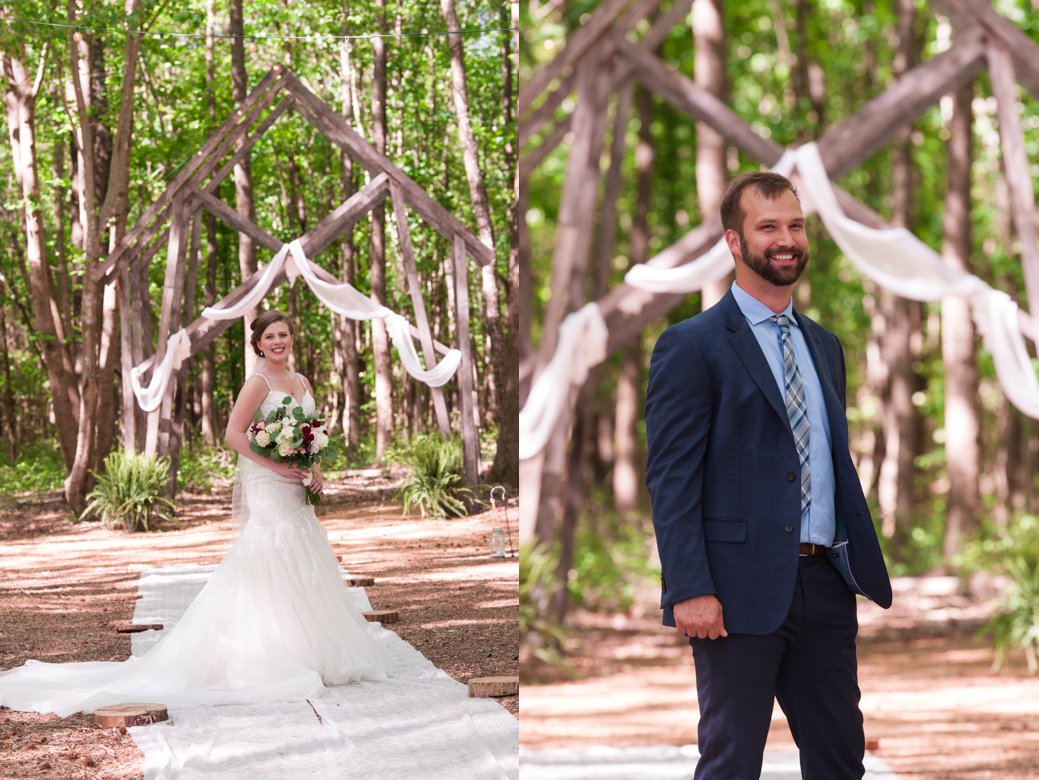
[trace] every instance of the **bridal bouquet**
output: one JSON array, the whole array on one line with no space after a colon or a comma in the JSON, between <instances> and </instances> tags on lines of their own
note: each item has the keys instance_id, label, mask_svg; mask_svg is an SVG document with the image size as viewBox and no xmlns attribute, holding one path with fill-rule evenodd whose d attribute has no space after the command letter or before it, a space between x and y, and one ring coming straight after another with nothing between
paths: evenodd
<instances>
[{"instance_id":1,"label":"bridal bouquet","mask_svg":"<svg viewBox=\"0 0 1039 780\"><path fill-rule=\"evenodd\" d=\"M276 462L282 462L307 469L321 460L322 454L330 454L328 449L329 439L328 429L323 418L310 416L287 394L281 405L264 415L257 411L256 418L247 431L251 450ZM320 496L310 489L310 474L304 481L306 503L311 505L320 503Z\"/></svg>"}]
</instances>

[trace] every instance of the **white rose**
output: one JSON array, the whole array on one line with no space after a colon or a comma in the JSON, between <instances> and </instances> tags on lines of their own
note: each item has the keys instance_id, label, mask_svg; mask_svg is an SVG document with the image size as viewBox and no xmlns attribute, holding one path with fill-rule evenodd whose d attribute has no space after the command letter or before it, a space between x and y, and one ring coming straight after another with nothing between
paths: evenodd
<instances>
[{"instance_id":1,"label":"white rose","mask_svg":"<svg viewBox=\"0 0 1039 780\"><path fill-rule=\"evenodd\" d=\"M320 448L323 449L328 445L329 439L328 435L322 431L318 431L315 435L314 443Z\"/></svg>"},{"instance_id":2,"label":"white rose","mask_svg":"<svg viewBox=\"0 0 1039 780\"><path fill-rule=\"evenodd\" d=\"M265 430L269 433L270 436L275 436L280 431L282 426L281 423L276 421L277 422L273 422L266 426Z\"/></svg>"},{"instance_id":3,"label":"white rose","mask_svg":"<svg viewBox=\"0 0 1039 780\"><path fill-rule=\"evenodd\" d=\"M291 445L289 441L285 441L280 443L278 447L278 452L281 457L288 457L291 452Z\"/></svg>"},{"instance_id":4,"label":"white rose","mask_svg":"<svg viewBox=\"0 0 1039 780\"><path fill-rule=\"evenodd\" d=\"M292 440L296 437L296 433L292 426L287 425L278 433L277 440L280 442L287 442Z\"/></svg>"},{"instance_id":5,"label":"white rose","mask_svg":"<svg viewBox=\"0 0 1039 780\"><path fill-rule=\"evenodd\" d=\"M270 434L265 430L261 430L255 434L255 441L258 446L266 448L270 443Z\"/></svg>"}]
</instances>

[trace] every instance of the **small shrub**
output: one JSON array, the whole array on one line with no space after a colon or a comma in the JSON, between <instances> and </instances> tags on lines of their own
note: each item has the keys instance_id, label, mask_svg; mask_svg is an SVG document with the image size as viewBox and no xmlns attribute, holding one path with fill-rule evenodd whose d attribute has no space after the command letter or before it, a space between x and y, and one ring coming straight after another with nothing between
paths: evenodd
<instances>
[{"instance_id":1,"label":"small shrub","mask_svg":"<svg viewBox=\"0 0 1039 780\"><path fill-rule=\"evenodd\" d=\"M996 544L987 551L990 558L1011 580L999 612L982 628L982 633L992 635L995 644L997 669L1005 664L1008 651L1013 647L1023 648L1030 673L1039 673L1039 518L1026 514L1011 529L1002 530Z\"/></svg>"},{"instance_id":2,"label":"small shrub","mask_svg":"<svg viewBox=\"0 0 1039 780\"><path fill-rule=\"evenodd\" d=\"M159 519L172 519L175 504L166 494L169 477L169 461L165 458L159 458L117 449L105 458L103 474L94 473L98 483L87 496L88 504L80 520L94 515L101 520L103 527L111 529L123 524L128 531L150 530L152 521Z\"/></svg>"},{"instance_id":3,"label":"small shrub","mask_svg":"<svg viewBox=\"0 0 1039 780\"><path fill-rule=\"evenodd\" d=\"M403 508L405 515L414 507L418 507L422 517L444 518L452 516L459 517L468 514L466 501L473 492L462 485L463 461L460 441L456 438L442 439L435 435L418 437L414 440L407 455L409 474L398 494L403 503Z\"/></svg>"}]
</instances>

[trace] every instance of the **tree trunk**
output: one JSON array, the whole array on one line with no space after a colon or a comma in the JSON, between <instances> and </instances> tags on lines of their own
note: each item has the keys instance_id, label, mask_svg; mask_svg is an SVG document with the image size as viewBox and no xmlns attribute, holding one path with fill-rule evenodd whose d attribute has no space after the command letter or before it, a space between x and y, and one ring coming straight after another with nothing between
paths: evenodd
<instances>
[{"instance_id":1,"label":"tree trunk","mask_svg":"<svg viewBox=\"0 0 1039 780\"><path fill-rule=\"evenodd\" d=\"M948 566L960 550L963 537L974 529L979 505L980 447L980 412L977 391L979 379L975 358L975 333L969 302L960 296L942 300L941 316L942 352L945 377L945 449L949 484L948 505L943 555ZM952 95L953 110L949 122L947 181L943 225L945 262L966 272L971 272L970 257L972 242L970 198L972 154L972 85L968 85Z\"/></svg>"},{"instance_id":2,"label":"tree trunk","mask_svg":"<svg viewBox=\"0 0 1039 780\"><path fill-rule=\"evenodd\" d=\"M214 395L216 385L215 368L215 343L211 342L201 353L199 398L201 439L209 446L215 445L220 437L216 416L216 407ZM215 62L215 29L216 21L215 0L206 0L206 46L205 53L206 65L205 88L208 118L210 127L216 127ZM216 217L207 213L202 217L205 231L205 245L206 279L204 297L204 306L211 306L216 300L217 265L219 261Z\"/></svg>"},{"instance_id":3,"label":"tree trunk","mask_svg":"<svg viewBox=\"0 0 1039 780\"><path fill-rule=\"evenodd\" d=\"M694 46L694 80L697 85L724 102L728 102L728 84L726 68L722 0L694 0L692 13ZM696 193L702 223L718 212L728 179L726 162L727 146L723 137L704 122L696 122ZM704 286L701 291L702 310L710 308L722 298L731 284L731 274Z\"/></svg>"},{"instance_id":4,"label":"tree trunk","mask_svg":"<svg viewBox=\"0 0 1039 780\"><path fill-rule=\"evenodd\" d=\"M376 416L376 439L375 460L381 464L393 435L393 411L392 368L388 336L384 320L377 318L372 321L372 338L375 372ZM385 152L387 135L386 100L386 51L383 37L374 37L372 41L374 61L373 96L373 143L380 153ZM380 202L372 211L370 283L372 298L382 305L386 305L385 211L384 202ZM386 29L386 0L378 0L375 4L375 30L380 33Z\"/></svg>"},{"instance_id":5,"label":"tree trunk","mask_svg":"<svg viewBox=\"0 0 1039 780\"><path fill-rule=\"evenodd\" d=\"M885 450L879 473L878 496L883 534L890 540L892 555L898 560L914 508L913 492L915 472L914 462L920 439L920 422L912 398L918 386L918 379L913 369L921 324L921 308L918 303L903 299L885 289L880 296L880 307L885 326L884 337L881 341L883 358L888 368L888 382L881 402ZM896 147L892 170L892 219L894 223L911 228L914 180L911 146L907 131ZM917 58L913 30L914 5L911 0L899 0L899 44L893 67L897 79L910 69Z\"/></svg>"},{"instance_id":6,"label":"tree trunk","mask_svg":"<svg viewBox=\"0 0 1039 780\"><path fill-rule=\"evenodd\" d=\"M348 447L355 447L360 443L362 394L363 388L360 379L360 357L358 347L358 321L338 315L333 315L333 326L336 345L336 367L340 380L342 402L341 415L344 441ZM340 89L343 115L348 124L354 124L354 92L357 75L351 61L352 45L349 39L344 38L340 43ZM342 239L340 268L343 281L353 285L356 280L357 250L352 229ZM345 201L356 192L354 161L344 150L340 156L341 166L342 196Z\"/></svg>"},{"instance_id":7,"label":"tree trunk","mask_svg":"<svg viewBox=\"0 0 1039 780\"><path fill-rule=\"evenodd\" d=\"M235 104L240 104L246 99L248 91L248 78L245 61L243 0L231 0L229 10L229 29L231 52L232 97ZM233 169L237 213L250 221L254 221L255 215L251 169L251 153L246 153ZM239 269L243 282L257 270L256 248L252 239L244 233L238 232ZM246 376L253 372L258 360L250 344L251 332L250 323L259 313L258 307L246 313L243 318L244 340L244 363ZM236 146L236 150L241 148L244 138Z\"/></svg>"},{"instance_id":8,"label":"tree trunk","mask_svg":"<svg viewBox=\"0 0 1039 780\"><path fill-rule=\"evenodd\" d=\"M25 66L23 45L17 52L5 52L3 64L7 83L4 95L4 101L15 176L19 187L25 243L25 255L29 268L30 294L34 324L38 333L53 400L56 430L64 464L70 469L75 459L80 398L72 359L60 314L60 307L47 258L47 245L39 205L41 198L37 161L35 112L39 84ZM9 23L7 8L0 6L0 18Z\"/></svg>"},{"instance_id":9,"label":"tree trunk","mask_svg":"<svg viewBox=\"0 0 1039 780\"><path fill-rule=\"evenodd\" d=\"M489 471L488 480L501 482L518 488L519 390L519 299L520 295L518 207L519 187L515 138L510 138L505 144L504 159L507 170L512 171L513 193L506 211L506 217L509 228L508 271L505 287L506 317L501 356L504 379L498 398L499 437L494 460ZM502 97L502 116L506 127L514 127L514 58L519 34L515 32L510 36L502 36L503 90ZM503 27L518 28L518 3L509 3L508 10L503 2L498 8Z\"/></svg>"},{"instance_id":10,"label":"tree trunk","mask_svg":"<svg viewBox=\"0 0 1039 780\"><path fill-rule=\"evenodd\" d=\"M106 139L111 137L111 132L100 120L97 108L108 102L105 75L100 66L88 67L100 61L99 53L90 53L94 44L91 37L78 34L69 36L72 78L79 122L78 143L83 179L80 209L84 216L84 267L82 306L80 317L82 338L80 357L80 411L75 460L65 481L65 497L74 512L81 513L85 507L85 496L90 487L90 469L98 467L113 438L115 417L114 372L119 353L115 336L116 299L114 289L107 287L97 270L107 229L110 249L125 231L127 216L130 150L132 131L134 86L140 41L140 35L125 36L121 96L113 149L109 157ZM129 0L126 10L129 16L136 11L136 0Z\"/></svg>"},{"instance_id":11,"label":"tree trunk","mask_svg":"<svg viewBox=\"0 0 1039 780\"><path fill-rule=\"evenodd\" d=\"M0 419L6 435L9 461L12 465L16 462L18 437L17 426L17 411L13 394L8 347L8 339L6 309L4 302L0 299L0 368L3 374L4 386L3 408L0 412Z\"/></svg>"}]
</instances>

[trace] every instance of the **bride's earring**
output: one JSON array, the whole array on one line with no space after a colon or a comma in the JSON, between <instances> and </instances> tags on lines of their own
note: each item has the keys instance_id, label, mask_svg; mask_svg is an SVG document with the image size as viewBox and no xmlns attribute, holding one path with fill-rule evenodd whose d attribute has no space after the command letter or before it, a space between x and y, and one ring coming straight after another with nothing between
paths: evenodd
<instances>
[{"instance_id":1,"label":"bride's earring","mask_svg":"<svg viewBox=\"0 0 1039 780\"><path fill-rule=\"evenodd\" d=\"M265 356L262 350L260 350L259 353L260 357L265 357Z\"/></svg>"}]
</instances>

